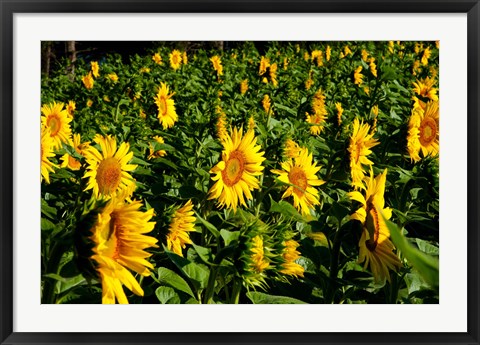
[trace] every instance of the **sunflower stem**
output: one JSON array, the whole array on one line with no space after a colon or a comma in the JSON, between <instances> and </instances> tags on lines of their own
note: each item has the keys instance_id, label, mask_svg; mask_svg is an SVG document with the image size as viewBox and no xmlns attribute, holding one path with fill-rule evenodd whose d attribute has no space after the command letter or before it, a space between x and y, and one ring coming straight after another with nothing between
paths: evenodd
<instances>
[{"instance_id":1,"label":"sunflower stem","mask_svg":"<svg viewBox=\"0 0 480 345\"><path fill-rule=\"evenodd\" d=\"M58 268L61 258L63 254L62 247L64 246L59 245L59 241L55 241L49 254L50 259L47 266L46 273L53 273L58 274L59 269ZM55 287L57 281L51 278L45 279L45 280L45 281L42 293L42 304L51 304L55 303L56 298Z\"/></svg>"},{"instance_id":2,"label":"sunflower stem","mask_svg":"<svg viewBox=\"0 0 480 345\"><path fill-rule=\"evenodd\" d=\"M234 279L232 291L231 302L233 304L238 304L239 302L240 293L242 288L242 284L241 279L235 278Z\"/></svg>"},{"instance_id":3,"label":"sunflower stem","mask_svg":"<svg viewBox=\"0 0 480 345\"><path fill-rule=\"evenodd\" d=\"M341 224L339 219L338 229L335 234L333 246L331 253L330 277L330 282L329 287L327 291L326 297L326 301L330 304L334 302L334 297L336 289L336 285L337 285L336 281L338 273L338 262L341 242L340 238L340 234Z\"/></svg>"},{"instance_id":4,"label":"sunflower stem","mask_svg":"<svg viewBox=\"0 0 480 345\"><path fill-rule=\"evenodd\" d=\"M217 270L216 267L212 267L210 271L209 278L207 286L205 293L204 302L206 304L211 304L214 292L216 279L217 274Z\"/></svg>"}]
</instances>

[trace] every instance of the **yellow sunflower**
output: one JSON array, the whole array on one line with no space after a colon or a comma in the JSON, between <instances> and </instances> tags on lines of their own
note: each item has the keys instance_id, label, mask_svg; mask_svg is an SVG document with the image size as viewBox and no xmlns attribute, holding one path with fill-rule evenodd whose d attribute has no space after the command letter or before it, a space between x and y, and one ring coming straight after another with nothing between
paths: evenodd
<instances>
[{"instance_id":1,"label":"yellow sunflower","mask_svg":"<svg viewBox=\"0 0 480 345\"><path fill-rule=\"evenodd\" d=\"M242 80L240 86L240 91L243 96L247 91L248 89L248 80L246 79L244 80Z\"/></svg>"},{"instance_id":2,"label":"yellow sunflower","mask_svg":"<svg viewBox=\"0 0 480 345\"><path fill-rule=\"evenodd\" d=\"M254 130L256 125L255 120L253 115L249 117L248 122L248 130Z\"/></svg>"},{"instance_id":3,"label":"yellow sunflower","mask_svg":"<svg viewBox=\"0 0 480 345\"><path fill-rule=\"evenodd\" d=\"M365 196L356 190L347 194L353 200L360 202L363 206L350 216L362 223L362 233L359 244L359 263L364 262L364 268L369 266L376 281L381 281L385 279L390 280L389 270L395 270L402 266L398 256L393 252L394 246L389 239L390 234L387 226L383 218L390 219L392 212L390 208L385 208L384 192L385 188L387 169L381 174L374 178L372 169L370 169L370 175L366 180L364 186Z\"/></svg>"},{"instance_id":4,"label":"yellow sunflower","mask_svg":"<svg viewBox=\"0 0 480 345\"><path fill-rule=\"evenodd\" d=\"M306 121L311 124L310 128L310 132L314 135L319 135L323 129L328 113L325 106L325 98L326 98L321 89L319 89L313 96L312 102L313 116L306 112Z\"/></svg>"},{"instance_id":5,"label":"yellow sunflower","mask_svg":"<svg viewBox=\"0 0 480 345\"><path fill-rule=\"evenodd\" d=\"M435 79L427 76L425 79L421 79L416 81L417 82L413 82L414 88L414 92L418 95L425 98L428 98L433 101L438 101L439 99L437 93L438 89L434 87L435 83Z\"/></svg>"},{"instance_id":6,"label":"yellow sunflower","mask_svg":"<svg viewBox=\"0 0 480 345\"><path fill-rule=\"evenodd\" d=\"M436 101L429 101L424 108L420 106L413 108L409 123L409 127L407 139L407 149L412 160L416 162L421 159L418 153L422 152L423 157L431 156L433 157L439 155L439 103Z\"/></svg>"},{"instance_id":7,"label":"yellow sunflower","mask_svg":"<svg viewBox=\"0 0 480 345\"><path fill-rule=\"evenodd\" d=\"M217 136L220 140L222 142L224 142L228 136L227 127L227 120L225 112L219 107L217 111L218 116L216 124Z\"/></svg>"},{"instance_id":8,"label":"yellow sunflower","mask_svg":"<svg viewBox=\"0 0 480 345\"><path fill-rule=\"evenodd\" d=\"M323 64L323 52L320 50L314 50L313 52L312 50L311 57L313 63L316 59L317 65L317 67L321 67Z\"/></svg>"},{"instance_id":9,"label":"yellow sunflower","mask_svg":"<svg viewBox=\"0 0 480 345\"><path fill-rule=\"evenodd\" d=\"M264 110L268 115L270 112L271 104L271 100L268 94L265 94L262 100L262 105Z\"/></svg>"},{"instance_id":10,"label":"yellow sunflower","mask_svg":"<svg viewBox=\"0 0 480 345\"><path fill-rule=\"evenodd\" d=\"M298 157L302 151L302 148L294 141L290 139L287 139L285 143L284 153L286 157L290 158L290 159Z\"/></svg>"},{"instance_id":11,"label":"yellow sunflower","mask_svg":"<svg viewBox=\"0 0 480 345\"><path fill-rule=\"evenodd\" d=\"M257 176L261 175L264 168L261 164L265 159L261 151L261 146L256 143L257 140L252 130L247 131L243 137L243 129L233 128L231 135L227 135L223 143L222 160L214 167L209 172L215 175L211 178L215 182L209 191L209 199L218 199L218 203L221 208L225 206L230 209L236 210L239 204L246 206L245 198L247 200L253 199L251 191L260 188L259 182Z\"/></svg>"},{"instance_id":12,"label":"yellow sunflower","mask_svg":"<svg viewBox=\"0 0 480 345\"><path fill-rule=\"evenodd\" d=\"M264 246L263 239L259 234L252 239L251 247L250 250L252 254L251 257L252 264L251 265L252 270L256 273L261 273L271 265L267 260L264 254Z\"/></svg>"},{"instance_id":13,"label":"yellow sunflower","mask_svg":"<svg viewBox=\"0 0 480 345\"><path fill-rule=\"evenodd\" d=\"M179 69L182 62L182 55L179 51L175 49L169 55L170 66L175 70Z\"/></svg>"},{"instance_id":14,"label":"yellow sunflower","mask_svg":"<svg viewBox=\"0 0 480 345\"><path fill-rule=\"evenodd\" d=\"M155 268L147 259L152 255L144 250L148 248L157 247L157 239L144 235L153 230L155 223L150 221L154 213L153 208L145 212L140 211L141 202L135 201L128 203L113 197L98 215L96 221L91 230L92 234L91 238L94 244L92 258L97 264L97 271L102 284L102 304L113 304L117 301L121 304L129 304L122 285L126 287L138 296L143 296L144 292L130 270L142 276L150 276L150 269Z\"/></svg>"},{"instance_id":15,"label":"yellow sunflower","mask_svg":"<svg viewBox=\"0 0 480 345\"><path fill-rule=\"evenodd\" d=\"M270 63L269 59L263 56L261 58L259 69L259 75L262 75L266 73L267 72L267 68L270 67Z\"/></svg>"},{"instance_id":16,"label":"yellow sunflower","mask_svg":"<svg viewBox=\"0 0 480 345\"><path fill-rule=\"evenodd\" d=\"M76 103L73 101L69 101L67 105L66 106L67 113L69 117L73 119L75 110L76 110Z\"/></svg>"},{"instance_id":17,"label":"yellow sunflower","mask_svg":"<svg viewBox=\"0 0 480 345\"><path fill-rule=\"evenodd\" d=\"M91 70L93 74L94 77L97 78L99 77L99 66L98 62L94 61L91 61Z\"/></svg>"},{"instance_id":18,"label":"yellow sunflower","mask_svg":"<svg viewBox=\"0 0 480 345\"><path fill-rule=\"evenodd\" d=\"M367 51L364 49L362 49L361 53L362 59L364 62L368 62L368 55L369 55Z\"/></svg>"},{"instance_id":19,"label":"yellow sunflower","mask_svg":"<svg viewBox=\"0 0 480 345\"><path fill-rule=\"evenodd\" d=\"M328 44L327 46L326 51L326 60L329 61L330 61L331 55L331 48Z\"/></svg>"},{"instance_id":20,"label":"yellow sunflower","mask_svg":"<svg viewBox=\"0 0 480 345\"><path fill-rule=\"evenodd\" d=\"M54 168L58 167L53 163L48 159L56 156L53 152L53 145L54 143L52 138L50 135L48 128L42 128L41 135L41 180L45 179L46 183L50 183L49 176L50 172L54 173Z\"/></svg>"},{"instance_id":21,"label":"yellow sunflower","mask_svg":"<svg viewBox=\"0 0 480 345\"><path fill-rule=\"evenodd\" d=\"M194 226L196 219L194 215L192 203L190 199L186 204L177 210L174 214L171 222L169 228L169 232L167 236L167 248L170 250L183 257L182 250L186 248L186 244L191 244L193 243L190 238L188 233L194 231L195 231Z\"/></svg>"},{"instance_id":22,"label":"yellow sunflower","mask_svg":"<svg viewBox=\"0 0 480 345\"><path fill-rule=\"evenodd\" d=\"M373 76L377 77L377 71L375 62L375 58L373 57L371 57L369 61L369 64L370 70Z\"/></svg>"},{"instance_id":23,"label":"yellow sunflower","mask_svg":"<svg viewBox=\"0 0 480 345\"><path fill-rule=\"evenodd\" d=\"M188 52L184 51L182 57L183 64L186 65L188 62L188 58L187 53Z\"/></svg>"},{"instance_id":24,"label":"yellow sunflower","mask_svg":"<svg viewBox=\"0 0 480 345\"><path fill-rule=\"evenodd\" d=\"M79 170L81 167L81 163L76 159L67 153L61 157L62 162L61 167L66 167L70 169L71 170ZM80 134L75 133L73 136L73 145L72 145L76 152L81 155L84 156L86 151L89 147L90 142L81 143L81 139Z\"/></svg>"},{"instance_id":25,"label":"yellow sunflower","mask_svg":"<svg viewBox=\"0 0 480 345\"><path fill-rule=\"evenodd\" d=\"M82 81L85 87L85 88L89 90L93 88L94 84L94 80L92 74L92 72L89 72L88 74L82 77Z\"/></svg>"},{"instance_id":26,"label":"yellow sunflower","mask_svg":"<svg viewBox=\"0 0 480 345\"><path fill-rule=\"evenodd\" d=\"M341 125L342 121L342 115L344 110L343 109L341 103L337 102L335 104L337 111L337 119L338 125Z\"/></svg>"},{"instance_id":27,"label":"yellow sunflower","mask_svg":"<svg viewBox=\"0 0 480 345\"><path fill-rule=\"evenodd\" d=\"M162 82L158 92L154 99L156 104L158 108L158 114L157 116L164 129L172 127L178 119L178 116L176 112L175 103L172 97L175 93L169 93L169 89L167 85Z\"/></svg>"},{"instance_id":28,"label":"yellow sunflower","mask_svg":"<svg viewBox=\"0 0 480 345\"><path fill-rule=\"evenodd\" d=\"M50 130L48 132L53 140L53 150L58 149L62 147L62 143L70 143L72 134L70 126L71 118L69 118L67 110L63 109L64 104L55 102L52 104L47 104L43 105L41 109L42 115L41 120L42 126L47 128Z\"/></svg>"},{"instance_id":29,"label":"yellow sunflower","mask_svg":"<svg viewBox=\"0 0 480 345\"><path fill-rule=\"evenodd\" d=\"M117 195L127 197L135 189L136 182L128 172L133 171L137 166L129 163L133 156L133 152L129 152L130 145L127 143L123 143L117 148L116 138L109 136L105 137L97 134L93 140L102 148L100 153L95 147L91 146L85 151L85 156L88 167L83 177L88 179L86 190L93 189L94 197L113 197Z\"/></svg>"},{"instance_id":30,"label":"yellow sunflower","mask_svg":"<svg viewBox=\"0 0 480 345\"><path fill-rule=\"evenodd\" d=\"M218 56L216 55L211 58L210 59L210 60L212 63L214 69L217 73L218 77L219 76L223 75L223 67L221 62L221 58Z\"/></svg>"},{"instance_id":31,"label":"yellow sunflower","mask_svg":"<svg viewBox=\"0 0 480 345\"><path fill-rule=\"evenodd\" d=\"M284 198L293 196L293 203L296 209L300 211L304 215L309 215L314 206L319 204L319 192L315 187L324 184L325 182L317 178L316 174L320 169L313 160L312 154L304 147L296 158L280 163L283 170L272 169L271 172L279 175L278 179L289 186L281 197Z\"/></svg>"},{"instance_id":32,"label":"yellow sunflower","mask_svg":"<svg viewBox=\"0 0 480 345\"><path fill-rule=\"evenodd\" d=\"M366 157L372 152L370 149L379 144L378 140L372 137L374 134L370 133L370 126L367 124L360 123L359 119L355 117L353 129L353 132L350 138L350 142L348 150L350 154L350 164L352 181L352 185L356 189L362 187L362 182L365 175L365 171L362 165L373 165L373 162Z\"/></svg>"},{"instance_id":33,"label":"yellow sunflower","mask_svg":"<svg viewBox=\"0 0 480 345\"><path fill-rule=\"evenodd\" d=\"M161 55L159 53L155 53L152 57L152 60L157 64L161 65L163 63L162 60Z\"/></svg>"},{"instance_id":34,"label":"yellow sunflower","mask_svg":"<svg viewBox=\"0 0 480 345\"><path fill-rule=\"evenodd\" d=\"M363 68L362 66L358 66L356 70L354 72L354 84L359 85L361 85L363 81L363 77L364 77L361 72Z\"/></svg>"},{"instance_id":35,"label":"yellow sunflower","mask_svg":"<svg viewBox=\"0 0 480 345\"><path fill-rule=\"evenodd\" d=\"M150 142L149 145L149 153L148 160L155 158L162 157L166 155L167 154L165 150L160 150L154 151L154 148L152 144ZM164 139L160 136L154 136L153 138L156 142L160 144L164 144Z\"/></svg>"},{"instance_id":36,"label":"yellow sunflower","mask_svg":"<svg viewBox=\"0 0 480 345\"><path fill-rule=\"evenodd\" d=\"M428 59L429 59L431 55L431 51L430 47L427 47L424 51L421 60L422 65L426 66L427 64L428 66Z\"/></svg>"},{"instance_id":37,"label":"yellow sunflower","mask_svg":"<svg viewBox=\"0 0 480 345\"><path fill-rule=\"evenodd\" d=\"M291 239L284 242L284 251L282 255L284 262L281 266L280 272L284 274L299 277L304 277L304 268L300 265L295 262L299 257L301 253L297 250L299 243Z\"/></svg>"},{"instance_id":38,"label":"yellow sunflower","mask_svg":"<svg viewBox=\"0 0 480 345\"><path fill-rule=\"evenodd\" d=\"M107 76L111 82L112 81L114 83L116 83L118 80L119 79L117 74L114 72L107 75Z\"/></svg>"},{"instance_id":39,"label":"yellow sunflower","mask_svg":"<svg viewBox=\"0 0 480 345\"><path fill-rule=\"evenodd\" d=\"M349 47L348 46L347 44L344 48L344 55L345 57L350 54L351 55L353 54Z\"/></svg>"}]
</instances>

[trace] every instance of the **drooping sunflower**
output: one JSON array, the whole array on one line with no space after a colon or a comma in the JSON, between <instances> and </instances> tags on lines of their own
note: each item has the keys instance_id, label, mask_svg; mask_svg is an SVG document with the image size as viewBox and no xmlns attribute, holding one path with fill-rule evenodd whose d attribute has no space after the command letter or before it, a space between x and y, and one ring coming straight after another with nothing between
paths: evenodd
<instances>
[{"instance_id":1,"label":"drooping sunflower","mask_svg":"<svg viewBox=\"0 0 480 345\"><path fill-rule=\"evenodd\" d=\"M155 158L162 157L166 155L167 154L165 150L159 150L155 151L153 146L150 142L149 144L149 153L148 160ZM159 144L163 144L165 143L163 138L160 136L154 136L153 139Z\"/></svg>"},{"instance_id":2,"label":"drooping sunflower","mask_svg":"<svg viewBox=\"0 0 480 345\"><path fill-rule=\"evenodd\" d=\"M329 61L330 61L331 55L331 47L328 45L327 44L326 51L326 60Z\"/></svg>"},{"instance_id":3,"label":"drooping sunflower","mask_svg":"<svg viewBox=\"0 0 480 345\"><path fill-rule=\"evenodd\" d=\"M99 77L99 65L97 61L91 61L91 70L92 72L94 77L97 78Z\"/></svg>"},{"instance_id":4,"label":"drooping sunflower","mask_svg":"<svg viewBox=\"0 0 480 345\"><path fill-rule=\"evenodd\" d=\"M355 117L352 135L350 137L350 143L348 149L350 156L350 162L352 185L357 189L362 187L362 182L365 175L365 171L363 165L373 165L373 162L366 157L373 152L369 149L379 144L377 139L373 138L374 134L370 132L370 126L361 122Z\"/></svg>"},{"instance_id":5,"label":"drooping sunflower","mask_svg":"<svg viewBox=\"0 0 480 345\"><path fill-rule=\"evenodd\" d=\"M354 84L359 85L361 85L363 81L363 77L364 77L361 72L363 68L362 66L358 66L356 70L354 72Z\"/></svg>"},{"instance_id":6,"label":"drooping sunflower","mask_svg":"<svg viewBox=\"0 0 480 345\"><path fill-rule=\"evenodd\" d=\"M169 55L170 66L175 70L179 69L182 62L182 55L179 51L175 49Z\"/></svg>"},{"instance_id":7,"label":"drooping sunflower","mask_svg":"<svg viewBox=\"0 0 480 345\"><path fill-rule=\"evenodd\" d=\"M217 111L218 116L216 124L217 136L220 140L222 142L224 142L228 136L227 125L227 120L226 115L221 108L222 107L218 107L216 113Z\"/></svg>"},{"instance_id":8,"label":"drooping sunflower","mask_svg":"<svg viewBox=\"0 0 480 345\"><path fill-rule=\"evenodd\" d=\"M261 75L261 76L267 72L267 68L270 67L270 63L269 59L263 56L262 55L260 62L259 71L259 75Z\"/></svg>"},{"instance_id":9,"label":"drooping sunflower","mask_svg":"<svg viewBox=\"0 0 480 345\"><path fill-rule=\"evenodd\" d=\"M342 121L342 115L344 110L340 102L336 102L335 104L337 111L337 119L338 125L341 125Z\"/></svg>"},{"instance_id":10,"label":"drooping sunflower","mask_svg":"<svg viewBox=\"0 0 480 345\"><path fill-rule=\"evenodd\" d=\"M413 108L409 123L409 127L407 139L407 149L412 160L416 162L421 159L419 153L421 152L424 157L431 156L433 157L439 155L439 105L438 101L429 101L424 108L420 106Z\"/></svg>"},{"instance_id":11,"label":"drooping sunflower","mask_svg":"<svg viewBox=\"0 0 480 345\"><path fill-rule=\"evenodd\" d=\"M92 72L89 72L88 74L82 77L82 81L85 87L85 88L89 90L93 88L94 84L94 80L92 74Z\"/></svg>"},{"instance_id":12,"label":"drooping sunflower","mask_svg":"<svg viewBox=\"0 0 480 345\"><path fill-rule=\"evenodd\" d=\"M66 106L67 113L69 117L73 119L75 110L76 108L76 103L73 101L69 101L67 105Z\"/></svg>"},{"instance_id":13,"label":"drooping sunflower","mask_svg":"<svg viewBox=\"0 0 480 345\"><path fill-rule=\"evenodd\" d=\"M261 150L261 146L256 143L257 140L252 130L248 130L243 137L243 129L233 128L231 135L227 135L223 143L222 160L209 171L214 175L211 180L216 181L209 191L209 199L218 199L218 203L221 208L225 206L230 209L236 210L239 204L246 206L245 200L249 200L253 199L251 191L260 188L259 182L257 176L261 175L264 168L261 164L265 159Z\"/></svg>"},{"instance_id":14,"label":"drooping sunflower","mask_svg":"<svg viewBox=\"0 0 480 345\"><path fill-rule=\"evenodd\" d=\"M133 156L133 152L129 152L130 147L129 143L123 143L117 148L117 143L115 138L111 136L107 136L96 135L94 141L102 148L100 153L94 146L90 146L85 152L86 161L88 165L87 170L84 175L84 178L88 178L88 182L85 190L93 189L94 197L111 197L123 195L126 199L135 188L136 182L129 173L134 170L137 166L129 163Z\"/></svg>"},{"instance_id":15,"label":"drooping sunflower","mask_svg":"<svg viewBox=\"0 0 480 345\"><path fill-rule=\"evenodd\" d=\"M369 61L369 65L370 69L371 72L374 77L377 77L377 71L375 62L375 58L373 57L371 57Z\"/></svg>"},{"instance_id":16,"label":"drooping sunflower","mask_svg":"<svg viewBox=\"0 0 480 345\"><path fill-rule=\"evenodd\" d=\"M122 284L138 296L143 296L144 292L140 285L130 271L131 270L142 276L150 276L153 266L147 259L152 255L144 250L157 246L157 238L144 235L153 230L155 222L150 221L154 213L153 208L144 212L140 210L142 205L140 201L135 201L128 203L113 197L97 216L96 221L91 230L91 239L94 243L92 259L96 262L98 274L102 284L102 304L115 304L116 300L119 304L128 304L128 300L123 289Z\"/></svg>"},{"instance_id":17,"label":"drooping sunflower","mask_svg":"<svg viewBox=\"0 0 480 345\"><path fill-rule=\"evenodd\" d=\"M214 69L217 73L218 77L219 76L223 75L223 68L222 64L221 59L218 55L216 55L211 58L210 59L210 60L212 63Z\"/></svg>"},{"instance_id":18,"label":"drooping sunflower","mask_svg":"<svg viewBox=\"0 0 480 345\"><path fill-rule=\"evenodd\" d=\"M244 80L242 80L240 86L240 91L243 96L247 91L248 89L248 80L246 79Z\"/></svg>"},{"instance_id":19,"label":"drooping sunflower","mask_svg":"<svg viewBox=\"0 0 480 345\"><path fill-rule=\"evenodd\" d=\"M182 61L185 66L188 62L188 58L187 53L185 50L182 55Z\"/></svg>"},{"instance_id":20,"label":"drooping sunflower","mask_svg":"<svg viewBox=\"0 0 480 345\"><path fill-rule=\"evenodd\" d=\"M46 184L50 183L49 174L51 172L53 173L56 166L54 163L50 162L49 158L55 157L55 155L52 148L54 143L52 138L50 135L48 128L42 128L41 135L41 180L45 178Z\"/></svg>"},{"instance_id":21,"label":"drooping sunflower","mask_svg":"<svg viewBox=\"0 0 480 345\"><path fill-rule=\"evenodd\" d=\"M306 121L311 124L310 128L310 132L314 135L319 135L323 129L328 113L325 106L325 100L326 96L323 93L322 89L319 89L314 95L312 100L312 104L313 114L306 113Z\"/></svg>"},{"instance_id":22,"label":"drooping sunflower","mask_svg":"<svg viewBox=\"0 0 480 345\"><path fill-rule=\"evenodd\" d=\"M325 182L317 178L316 174L320 169L313 160L312 154L304 147L296 158L280 163L283 170L272 169L271 172L279 175L278 179L289 186L281 197L284 198L293 196L293 203L296 209L300 211L304 215L309 215L314 206L319 204L319 192L315 187L319 186L325 183Z\"/></svg>"},{"instance_id":23,"label":"drooping sunflower","mask_svg":"<svg viewBox=\"0 0 480 345\"><path fill-rule=\"evenodd\" d=\"M316 59L317 65L317 67L319 67L323 66L323 52L320 50L313 50L311 56L312 61L313 63Z\"/></svg>"},{"instance_id":24,"label":"drooping sunflower","mask_svg":"<svg viewBox=\"0 0 480 345\"><path fill-rule=\"evenodd\" d=\"M41 121L43 127L48 127L49 131L48 132L53 140L53 150L58 149L62 147L62 143L70 143L72 134L70 126L71 118L69 118L67 110L63 108L64 104L55 102L52 104L44 104L41 109L42 114Z\"/></svg>"},{"instance_id":25,"label":"drooping sunflower","mask_svg":"<svg viewBox=\"0 0 480 345\"><path fill-rule=\"evenodd\" d=\"M437 93L438 89L434 87L435 83L435 79L427 76L425 79L421 79L416 81L417 82L413 82L414 88L414 92L418 95L425 98L428 98L433 101L438 101L439 99Z\"/></svg>"},{"instance_id":26,"label":"drooping sunflower","mask_svg":"<svg viewBox=\"0 0 480 345\"><path fill-rule=\"evenodd\" d=\"M154 99L156 104L158 108L158 114L157 116L164 129L172 127L178 119L178 116L176 112L175 103L172 97L175 93L169 93L169 89L167 85L162 82L158 92Z\"/></svg>"},{"instance_id":27,"label":"drooping sunflower","mask_svg":"<svg viewBox=\"0 0 480 345\"><path fill-rule=\"evenodd\" d=\"M169 227L169 232L166 239L167 241L167 248L170 250L183 257L182 250L186 248L186 244L193 244L189 236L189 232L195 231L194 226L196 219L194 215L192 203L190 199L186 204L177 210L175 212Z\"/></svg>"},{"instance_id":28,"label":"drooping sunflower","mask_svg":"<svg viewBox=\"0 0 480 345\"><path fill-rule=\"evenodd\" d=\"M268 94L265 94L262 100L262 105L264 110L268 115L270 112L271 104L271 100Z\"/></svg>"},{"instance_id":29,"label":"drooping sunflower","mask_svg":"<svg viewBox=\"0 0 480 345\"><path fill-rule=\"evenodd\" d=\"M262 235L258 235L252 238L251 246L250 250L252 254L251 257L251 269L256 273L261 273L270 266L269 262L266 258L264 254L264 245Z\"/></svg>"},{"instance_id":30,"label":"drooping sunflower","mask_svg":"<svg viewBox=\"0 0 480 345\"><path fill-rule=\"evenodd\" d=\"M296 249L299 247L299 243L292 239L284 241L284 251L282 255L284 262L281 266L280 272L284 274L293 276L298 277L304 277L304 269L302 266L295 262L300 256L301 253Z\"/></svg>"},{"instance_id":31,"label":"drooping sunflower","mask_svg":"<svg viewBox=\"0 0 480 345\"><path fill-rule=\"evenodd\" d=\"M390 282L390 275L389 270L396 270L401 267L401 263L398 257L393 251L395 248L393 244L389 239L390 234L387 226L383 218L387 219L391 218L392 212L390 208L385 208L384 192L385 188L387 169L381 174L374 178L373 171L374 170L370 169L370 175L366 180L364 186L365 196L356 190L347 194L351 199L359 202L363 205L350 217L362 222L362 233L359 244L359 263L364 262L364 268L369 266L376 281L381 281L386 278Z\"/></svg>"},{"instance_id":32,"label":"drooping sunflower","mask_svg":"<svg viewBox=\"0 0 480 345\"><path fill-rule=\"evenodd\" d=\"M285 143L284 152L285 156L288 158L292 159L298 157L302 151L302 149L296 142L291 139L287 139Z\"/></svg>"},{"instance_id":33,"label":"drooping sunflower","mask_svg":"<svg viewBox=\"0 0 480 345\"><path fill-rule=\"evenodd\" d=\"M431 56L431 51L430 47L427 47L424 51L421 60L422 65L424 65L424 66L428 65L428 60Z\"/></svg>"},{"instance_id":34,"label":"drooping sunflower","mask_svg":"<svg viewBox=\"0 0 480 345\"><path fill-rule=\"evenodd\" d=\"M70 155L70 154L67 153L61 157L62 162L61 167L66 167L71 170L79 170L81 167L81 163L75 158ZM73 141L72 145L76 152L81 155L84 156L86 151L89 147L90 142L81 143L81 139L80 134L75 133L73 136Z\"/></svg>"}]
</instances>

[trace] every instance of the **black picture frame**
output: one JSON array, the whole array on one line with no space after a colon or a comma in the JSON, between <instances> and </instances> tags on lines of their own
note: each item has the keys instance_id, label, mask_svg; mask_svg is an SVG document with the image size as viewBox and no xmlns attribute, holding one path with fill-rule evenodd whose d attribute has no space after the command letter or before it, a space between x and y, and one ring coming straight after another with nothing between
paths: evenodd
<instances>
[{"instance_id":1,"label":"black picture frame","mask_svg":"<svg viewBox=\"0 0 480 345\"><path fill-rule=\"evenodd\" d=\"M478 210L479 182L479 92L480 5L478 0L423 0L419 1L405 0L401 1L369 0L364 1L342 0L241 0L224 1L218 0L141 0L101 1L89 0L78 1L56 0L0 0L1 29L0 52L0 100L1 108L0 123L1 139L0 200L0 344L197 344L201 343L270 344L276 343L289 344L371 344L375 343L416 344L479 344L479 247L479 214ZM186 13L225 13L229 12L286 13L466 13L468 30L468 152L468 221L468 282L467 332L463 333L271 333L61 333L23 333L13 332L13 227L13 182L14 178L13 163L13 46L14 42L13 19L15 13L111 13Z\"/></svg>"}]
</instances>

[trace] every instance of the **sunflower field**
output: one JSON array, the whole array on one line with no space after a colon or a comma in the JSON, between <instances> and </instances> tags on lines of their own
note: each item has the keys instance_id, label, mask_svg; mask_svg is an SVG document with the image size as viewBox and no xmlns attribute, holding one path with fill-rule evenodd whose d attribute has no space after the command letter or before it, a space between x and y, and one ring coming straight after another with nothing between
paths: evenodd
<instances>
[{"instance_id":1,"label":"sunflower field","mask_svg":"<svg viewBox=\"0 0 480 345\"><path fill-rule=\"evenodd\" d=\"M216 304L367 303L439 303L439 42L354 42L156 42L146 50L125 56L112 52L102 54L78 53L75 59L59 58L42 77L40 120L41 138L41 303L153 304L158 303Z\"/></svg>"}]
</instances>

